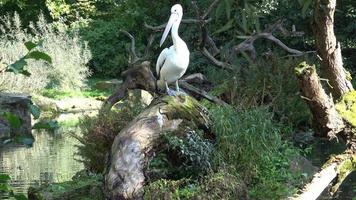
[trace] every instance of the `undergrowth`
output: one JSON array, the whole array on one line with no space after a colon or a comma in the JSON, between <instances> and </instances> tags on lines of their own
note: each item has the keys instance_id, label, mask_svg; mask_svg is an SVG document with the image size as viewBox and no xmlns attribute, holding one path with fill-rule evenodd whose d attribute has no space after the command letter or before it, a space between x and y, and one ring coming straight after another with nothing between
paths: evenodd
<instances>
[{"instance_id":1,"label":"undergrowth","mask_svg":"<svg viewBox=\"0 0 356 200\"><path fill-rule=\"evenodd\" d=\"M213 107L211 110L214 121L214 131L217 137L216 153L214 156L214 163L216 167L227 165L234 166L236 170L234 173L239 174L244 181L248 183L249 194L252 199L278 199L290 195L295 189L293 185L300 176L297 174L292 174L289 169L289 164L291 159L299 154L299 151L287 142L280 138L289 131L292 130L273 121L273 114L269 112L266 107L259 107L237 111L231 107Z\"/></svg>"},{"instance_id":2,"label":"undergrowth","mask_svg":"<svg viewBox=\"0 0 356 200\"><path fill-rule=\"evenodd\" d=\"M98 115L93 117L85 116L81 119L79 125L82 131L82 135L74 135L74 137L78 139L81 144L82 145L78 145L78 154L86 169L96 173L102 173L105 167L105 161L110 150L115 137L141 110L143 108L139 106L123 106L120 110L114 109L101 113Z\"/></svg>"}]
</instances>

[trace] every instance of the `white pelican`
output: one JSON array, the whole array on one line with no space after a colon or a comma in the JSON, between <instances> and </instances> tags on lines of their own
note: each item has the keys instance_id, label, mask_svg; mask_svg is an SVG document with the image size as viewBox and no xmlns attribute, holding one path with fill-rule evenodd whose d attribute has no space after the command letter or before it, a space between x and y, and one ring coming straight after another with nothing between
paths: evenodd
<instances>
[{"instance_id":1,"label":"white pelican","mask_svg":"<svg viewBox=\"0 0 356 200\"><path fill-rule=\"evenodd\" d=\"M180 38L178 34L178 30L183 14L183 10L181 4L175 4L171 9L171 14L168 22L166 26L162 37L160 42L160 46L162 46L170 30L173 43L172 47L163 49L159 56L156 65L156 70L158 78L157 85L159 89L163 89L165 84L168 95L174 95L175 93L169 89L168 84L171 83L176 82L176 91L179 92L178 79L182 77L186 70L189 64L189 57L190 53L188 48L185 42Z\"/></svg>"}]
</instances>

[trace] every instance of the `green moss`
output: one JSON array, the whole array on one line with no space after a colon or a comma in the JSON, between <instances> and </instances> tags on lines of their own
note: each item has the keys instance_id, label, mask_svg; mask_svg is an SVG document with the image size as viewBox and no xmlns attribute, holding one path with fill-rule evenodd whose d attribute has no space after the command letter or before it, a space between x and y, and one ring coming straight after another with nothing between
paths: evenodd
<instances>
[{"instance_id":1,"label":"green moss","mask_svg":"<svg viewBox=\"0 0 356 200\"><path fill-rule=\"evenodd\" d=\"M301 61L300 65L299 63L297 67L295 67L295 73L298 77L302 75L306 72L310 72L310 73L314 71L315 71L315 66L308 65L304 60L302 63Z\"/></svg>"},{"instance_id":2,"label":"green moss","mask_svg":"<svg viewBox=\"0 0 356 200\"><path fill-rule=\"evenodd\" d=\"M343 95L341 99L336 105L336 109L338 112L342 117L344 119L348 122L353 126L356 127L356 91L352 91Z\"/></svg>"}]
</instances>

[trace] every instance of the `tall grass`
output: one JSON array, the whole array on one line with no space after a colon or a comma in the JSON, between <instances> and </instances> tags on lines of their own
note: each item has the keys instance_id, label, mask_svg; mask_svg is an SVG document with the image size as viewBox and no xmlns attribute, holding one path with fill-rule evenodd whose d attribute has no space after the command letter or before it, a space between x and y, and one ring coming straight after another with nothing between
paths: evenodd
<instances>
[{"instance_id":1,"label":"tall grass","mask_svg":"<svg viewBox=\"0 0 356 200\"><path fill-rule=\"evenodd\" d=\"M216 107L211 110L214 117L214 131L217 136L217 152L215 158L215 166L232 166L236 168L236 174L239 174L245 182L249 183L250 196L254 199L278 199L288 196L292 190L293 186L288 187L286 183L292 183L294 180L294 175L289 172L289 163L291 158L298 155L298 151L291 145L281 139L284 131L288 131L288 127L282 127L272 120L273 115L264 107L259 107L238 111L230 107Z\"/></svg>"},{"instance_id":2,"label":"tall grass","mask_svg":"<svg viewBox=\"0 0 356 200\"><path fill-rule=\"evenodd\" d=\"M74 31L69 33L62 29L56 29L56 26L47 22L41 13L37 22L31 23L28 29L24 29L21 24L21 20L16 12L14 15L8 15L0 18L0 58L4 64L10 64L26 54L27 51L24 45L24 41L42 41L42 45L38 48L52 57L52 65L37 61L29 61L27 67L32 75L29 78L21 75L15 75L11 73L2 73L0 76L0 90L34 93L38 92L46 87L51 87L65 90L72 89L77 89L85 85L84 81L90 74L89 68L86 65L91 58L91 54L86 43L81 42L77 32Z\"/></svg>"}]
</instances>

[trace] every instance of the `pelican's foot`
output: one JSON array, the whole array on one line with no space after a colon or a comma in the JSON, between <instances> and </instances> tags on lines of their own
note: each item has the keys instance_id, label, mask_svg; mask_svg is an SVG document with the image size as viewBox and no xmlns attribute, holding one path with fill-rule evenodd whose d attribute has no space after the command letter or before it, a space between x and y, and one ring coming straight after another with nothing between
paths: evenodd
<instances>
[{"instance_id":1,"label":"pelican's foot","mask_svg":"<svg viewBox=\"0 0 356 200\"><path fill-rule=\"evenodd\" d=\"M170 96L176 96L176 92L174 90L168 89L167 90L167 94Z\"/></svg>"},{"instance_id":2,"label":"pelican's foot","mask_svg":"<svg viewBox=\"0 0 356 200\"><path fill-rule=\"evenodd\" d=\"M187 94L187 93L180 89L181 90L179 90L175 92L177 96L178 95L182 95L186 96Z\"/></svg>"}]
</instances>

